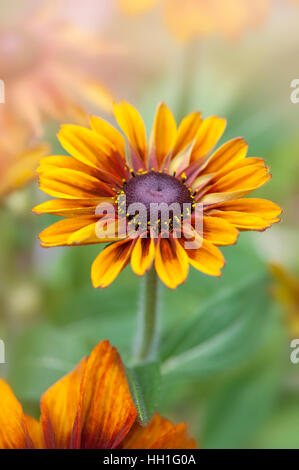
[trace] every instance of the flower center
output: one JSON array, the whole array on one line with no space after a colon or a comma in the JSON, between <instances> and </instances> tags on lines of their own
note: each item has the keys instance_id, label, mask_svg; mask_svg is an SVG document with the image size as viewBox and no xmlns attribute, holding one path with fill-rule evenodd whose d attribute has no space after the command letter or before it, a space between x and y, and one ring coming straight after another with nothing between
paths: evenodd
<instances>
[{"instance_id":1,"label":"flower center","mask_svg":"<svg viewBox=\"0 0 299 470\"><path fill-rule=\"evenodd\" d=\"M146 217L147 224L153 226L153 224L161 229L161 220L166 220L173 228L173 222L175 218L179 223L184 213L190 215L194 201L192 194L186 185L181 181L173 176L163 173L152 171L142 174L138 174L126 182L121 195L126 197L125 204L126 215L129 220L133 219L137 210L142 218ZM143 209L142 214L136 204L141 205Z\"/></svg>"}]
</instances>

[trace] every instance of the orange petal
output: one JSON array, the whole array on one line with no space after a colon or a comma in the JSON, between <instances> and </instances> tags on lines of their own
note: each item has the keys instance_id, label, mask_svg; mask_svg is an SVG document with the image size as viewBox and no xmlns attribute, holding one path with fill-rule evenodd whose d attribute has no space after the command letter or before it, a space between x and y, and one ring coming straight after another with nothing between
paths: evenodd
<instances>
[{"instance_id":1,"label":"orange petal","mask_svg":"<svg viewBox=\"0 0 299 470\"><path fill-rule=\"evenodd\" d=\"M174 118L172 113L164 103L160 103L155 116L151 138L151 143L154 147L156 155L158 166L160 166L163 161L168 154L173 148L176 140L177 134L177 126Z\"/></svg>"},{"instance_id":2,"label":"orange petal","mask_svg":"<svg viewBox=\"0 0 299 470\"><path fill-rule=\"evenodd\" d=\"M43 429L42 428L41 422L27 415L24 415L25 426L27 430L27 433L30 438L32 442L34 450L35 449L43 449L44 447Z\"/></svg>"},{"instance_id":3,"label":"orange petal","mask_svg":"<svg viewBox=\"0 0 299 470\"><path fill-rule=\"evenodd\" d=\"M110 171L113 173L118 174L115 170L115 160L113 156L114 149L110 142L103 136L94 131L84 127L76 125L71 125L67 124L62 126L58 134L58 139L65 150L71 155L83 163L92 167L105 171Z\"/></svg>"},{"instance_id":4,"label":"orange petal","mask_svg":"<svg viewBox=\"0 0 299 470\"><path fill-rule=\"evenodd\" d=\"M90 123L93 130L104 137L109 141L116 151L118 151L121 156L124 160L126 159L125 142L123 137L120 132L103 119L95 116L90 116Z\"/></svg>"},{"instance_id":5,"label":"orange petal","mask_svg":"<svg viewBox=\"0 0 299 470\"><path fill-rule=\"evenodd\" d=\"M21 188L31 181L36 175L36 172L35 172L39 159L45 155L49 152L49 148L45 143L23 153L13 160L7 169L1 177L0 196L3 196L15 189Z\"/></svg>"},{"instance_id":6,"label":"orange petal","mask_svg":"<svg viewBox=\"0 0 299 470\"><path fill-rule=\"evenodd\" d=\"M173 289L185 281L188 274L188 258L184 249L176 239L172 238L163 238L160 236L157 244L155 262L156 271L162 282L168 287Z\"/></svg>"},{"instance_id":7,"label":"orange petal","mask_svg":"<svg viewBox=\"0 0 299 470\"><path fill-rule=\"evenodd\" d=\"M114 198L104 197L103 198L91 199L55 199L47 201L33 208L32 211L37 214L52 214L61 216L66 217L74 217L82 215L95 215L96 209L99 203L107 203L114 204Z\"/></svg>"},{"instance_id":8,"label":"orange petal","mask_svg":"<svg viewBox=\"0 0 299 470\"><path fill-rule=\"evenodd\" d=\"M221 170L228 165L232 165L239 161L244 159L246 156L248 145L243 138L236 138L229 141L224 144L213 154L209 160L207 165L204 170L204 173L207 174L214 173Z\"/></svg>"},{"instance_id":9,"label":"orange petal","mask_svg":"<svg viewBox=\"0 0 299 470\"><path fill-rule=\"evenodd\" d=\"M40 175L41 179L45 173L46 177L48 172L58 169L72 169L89 175L104 181L115 183L117 178L112 174L107 171L100 170L87 165L81 162L73 157L61 155L53 155L41 159L38 166L37 171Z\"/></svg>"},{"instance_id":10,"label":"orange petal","mask_svg":"<svg viewBox=\"0 0 299 470\"><path fill-rule=\"evenodd\" d=\"M146 132L144 124L142 119L140 115L136 109L128 103L122 100L119 104L115 103L113 107L115 117L120 127L124 133L131 144L141 157L143 161L145 161L147 152L147 147Z\"/></svg>"},{"instance_id":11,"label":"orange petal","mask_svg":"<svg viewBox=\"0 0 299 470\"><path fill-rule=\"evenodd\" d=\"M196 160L207 153L211 151L218 141L222 135L225 129L226 125L226 120L219 118L216 116L211 116L203 121L198 130L193 148L192 155L192 161Z\"/></svg>"},{"instance_id":12,"label":"orange petal","mask_svg":"<svg viewBox=\"0 0 299 470\"><path fill-rule=\"evenodd\" d=\"M205 240L203 240L201 248L196 249L187 249L185 250L188 257L188 260L191 265L198 270L206 274L214 276L221 276L221 269L224 265L224 259L222 254L220 250L211 243ZM183 243L183 240L180 242Z\"/></svg>"},{"instance_id":13,"label":"orange petal","mask_svg":"<svg viewBox=\"0 0 299 470\"><path fill-rule=\"evenodd\" d=\"M154 259L155 253L155 248L154 239L149 237L145 238L139 237L136 242L133 248L131 256L131 263L132 269L134 273L140 276L144 275L146 271L150 268Z\"/></svg>"},{"instance_id":14,"label":"orange petal","mask_svg":"<svg viewBox=\"0 0 299 470\"><path fill-rule=\"evenodd\" d=\"M207 205L216 204L243 196L251 192L266 183L271 177L267 168L259 163L235 169L222 177L214 184L210 187L208 193L201 198L200 202Z\"/></svg>"},{"instance_id":15,"label":"orange petal","mask_svg":"<svg viewBox=\"0 0 299 470\"><path fill-rule=\"evenodd\" d=\"M40 241L42 246L46 247L50 247L67 245L69 237L75 232L98 221L100 216L87 216L79 216L77 217L64 219L57 222L48 227L39 234Z\"/></svg>"},{"instance_id":16,"label":"orange petal","mask_svg":"<svg viewBox=\"0 0 299 470\"><path fill-rule=\"evenodd\" d=\"M45 392L41 399L41 421L44 433L45 447L63 449L73 447L73 441L78 434L76 427L74 427L78 410L80 398L80 386L81 380L86 364L87 360L83 359L73 371L62 378Z\"/></svg>"},{"instance_id":17,"label":"orange petal","mask_svg":"<svg viewBox=\"0 0 299 470\"><path fill-rule=\"evenodd\" d=\"M224 219L241 230L264 230L280 220L279 216L281 213L281 208L273 202L261 199L242 199L229 201L212 207L208 212L209 215Z\"/></svg>"},{"instance_id":18,"label":"orange petal","mask_svg":"<svg viewBox=\"0 0 299 470\"><path fill-rule=\"evenodd\" d=\"M130 259L133 241L132 239L126 239L107 246L98 256L92 264L91 273L92 283L95 288L100 287L104 288L111 284L128 263Z\"/></svg>"},{"instance_id":19,"label":"orange petal","mask_svg":"<svg viewBox=\"0 0 299 470\"><path fill-rule=\"evenodd\" d=\"M43 174L40 179L40 189L46 193L54 197L59 197L69 199L84 199L101 197L114 195L115 191L111 189L108 185L94 177L82 172L76 170L59 168L55 170L50 170Z\"/></svg>"},{"instance_id":20,"label":"orange petal","mask_svg":"<svg viewBox=\"0 0 299 470\"><path fill-rule=\"evenodd\" d=\"M134 403L131 396L123 364L119 355L116 349L111 347L108 341L101 341L94 349L88 358L81 386L80 412L78 418L81 429L81 448L104 449L112 449L118 447L121 442L125 437L136 419L137 413Z\"/></svg>"},{"instance_id":21,"label":"orange petal","mask_svg":"<svg viewBox=\"0 0 299 470\"><path fill-rule=\"evenodd\" d=\"M188 435L186 423L183 423L175 426L168 420L156 413L151 420L146 426L141 426L137 421L122 445L122 449L195 449L197 448L195 440Z\"/></svg>"},{"instance_id":22,"label":"orange petal","mask_svg":"<svg viewBox=\"0 0 299 470\"><path fill-rule=\"evenodd\" d=\"M203 217L203 227L204 239L216 245L231 245L235 243L238 237L239 233L237 229L227 221L217 217Z\"/></svg>"},{"instance_id":23,"label":"orange petal","mask_svg":"<svg viewBox=\"0 0 299 470\"><path fill-rule=\"evenodd\" d=\"M84 244L97 243L110 243L120 239L126 237L126 234L122 235L118 233L118 221L114 217L110 218L102 217L101 219L74 232L68 237L67 242L68 245Z\"/></svg>"},{"instance_id":24,"label":"orange petal","mask_svg":"<svg viewBox=\"0 0 299 470\"><path fill-rule=\"evenodd\" d=\"M185 117L181 122L178 129L177 138L173 152L173 156L179 153L191 143L195 137L203 120L200 112L193 112Z\"/></svg>"},{"instance_id":25,"label":"orange petal","mask_svg":"<svg viewBox=\"0 0 299 470\"><path fill-rule=\"evenodd\" d=\"M7 383L0 379L0 395L1 399L0 414L0 449L23 449L28 447L28 438L26 435L24 424L24 417L22 407L14 395L11 389Z\"/></svg>"},{"instance_id":26,"label":"orange petal","mask_svg":"<svg viewBox=\"0 0 299 470\"><path fill-rule=\"evenodd\" d=\"M280 215L282 211L280 207L276 204L270 201L264 199L256 198L246 198L242 199L239 199L228 201L216 205L211 209L217 209L223 211L229 211L245 213L249 213L256 216L269 220L276 219Z\"/></svg>"}]
</instances>

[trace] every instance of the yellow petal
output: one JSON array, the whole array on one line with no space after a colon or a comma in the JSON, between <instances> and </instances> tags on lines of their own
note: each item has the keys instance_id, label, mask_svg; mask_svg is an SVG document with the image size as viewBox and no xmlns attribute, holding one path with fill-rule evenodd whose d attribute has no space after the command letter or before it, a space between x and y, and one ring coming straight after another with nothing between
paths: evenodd
<instances>
[{"instance_id":1,"label":"yellow petal","mask_svg":"<svg viewBox=\"0 0 299 470\"><path fill-rule=\"evenodd\" d=\"M105 248L98 256L92 264L91 273L92 283L95 288L100 287L104 288L111 284L128 263L130 259L133 241L131 238L113 243Z\"/></svg>"},{"instance_id":2,"label":"yellow petal","mask_svg":"<svg viewBox=\"0 0 299 470\"><path fill-rule=\"evenodd\" d=\"M54 170L50 170L42 174L40 178L40 189L51 196L69 199L92 199L105 196L113 196L116 192L108 186L108 185L94 177L76 170L61 168Z\"/></svg>"},{"instance_id":3,"label":"yellow petal","mask_svg":"<svg viewBox=\"0 0 299 470\"><path fill-rule=\"evenodd\" d=\"M177 126L174 118L171 112L165 104L166 103L160 103L155 116L151 138L151 143L154 147L156 155L158 166L160 166L163 161L168 154L173 148L176 140L177 132Z\"/></svg>"},{"instance_id":4,"label":"yellow petal","mask_svg":"<svg viewBox=\"0 0 299 470\"><path fill-rule=\"evenodd\" d=\"M95 216L80 216L61 220L55 223L48 227L39 234L40 241L42 246L46 247L50 247L67 245L70 235L86 226L92 224L98 220L100 216L93 215Z\"/></svg>"},{"instance_id":5,"label":"yellow petal","mask_svg":"<svg viewBox=\"0 0 299 470\"><path fill-rule=\"evenodd\" d=\"M185 281L188 274L188 258L184 249L176 239L172 238L164 238L160 237L157 244L155 262L156 271L162 282L168 287L173 289Z\"/></svg>"},{"instance_id":6,"label":"yellow petal","mask_svg":"<svg viewBox=\"0 0 299 470\"><path fill-rule=\"evenodd\" d=\"M101 341L94 349L88 358L83 379L81 385L80 414L78 418L81 428L81 439L80 448L103 449L113 449L118 447L121 442L125 437L136 419L137 413L130 391L126 376L125 370L120 357L116 349L111 347L108 341Z\"/></svg>"},{"instance_id":7,"label":"yellow petal","mask_svg":"<svg viewBox=\"0 0 299 470\"><path fill-rule=\"evenodd\" d=\"M235 243L238 237L239 232L232 224L227 221L221 218L215 217L203 217L203 227L204 239L216 245L231 245Z\"/></svg>"},{"instance_id":8,"label":"yellow petal","mask_svg":"<svg viewBox=\"0 0 299 470\"><path fill-rule=\"evenodd\" d=\"M208 174L216 172L222 170L225 166L234 164L239 161L245 158L247 153L248 145L243 138L236 138L229 141L224 144L213 154L209 160L207 165L204 170L204 173Z\"/></svg>"},{"instance_id":9,"label":"yellow petal","mask_svg":"<svg viewBox=\"0 0 299 470\"><path fill-rule=\"evenodd\" d=\"M211 151L218 141L222 135L225 129L226 125L226 120L219 118L215 115L204 120L200 126L196 136L195 142L193 147L192 156L192 161L197 160L197 159Z\"/></svg>"},{"instance_id":10,"label":"yellow petal","mask_svg":"<svg viewBox=\"0 0 299 470\"><path fill-rule=\"evenodd\" d=\"M224 265L224 259L222 254L220 250L212 244L205 240L203 240L201 248L196 249L186 249L186 254L187 252L189 262L193 267L202 272L209 275L216 276L221 276L221 269Z\"/></svg>"},{"instance_id":11,"label":"yellow petal","mask_svg":"<svg viewBox=\"0 0 299 470\"><path fill-rule=\"evenodd\" d=\"M114 198L102 197L104 198L90 199L55 199L47 201L33 208L32 211L37 214L52 214L61 216L66 217L74 217L82 215L95 215L98 204L103 203L107 203L114 204Z\"/></svg>"},{"instance_id":12,"label":"yellow petal","mask_svg":"<svg viewBox=\"0 0 299 470\"><path fill-rule=\"evenodd\" d=\"M229 211L249 213L269 220L276 219L280 215L282 210L278 205L271 201L263 199L257 198L246 198L242 199L238 199L225 202L217 205L212 208L214 209L218 209L222 211Z\"/></svg>"},{"instance_id":13,"label":"yellow petal","mask_svg":"<svg viewBox=\"0 0 299 470\"><path fill-rule=\"evenodd\" d=\"M131 263L132 269L134 273L140 276L144 275L146 271L150 268L153 262L155 254L155 248L154 239L149 237L145 238L139 237L136 242L132 251L131 259Z\"/></svg>"},{"instance_id":14,"label":"yellow petal","mask_svg":"<svg viewBox=\"0 0 299 470\"><path fill-rule=\"evenodd\" d=\"M83 163L92 167L106 171L115 171L113 167L113 148L110 143L105 137L90 129L80 126L67 124L62 126L58 134L58 139L65 150L71 155Z\"/></svg>"},{"instance_id":15,"label":"yellow petal","mask_svg":"<svg viewBox=\"0 0 299 470\"><path fill-rule=\"evenodd\" d=\"M268 173L268 168L267 168L259 163L241 167L230 172L215 182L209 189L208 193L201 198L200 202L207 205L220 203L229 200L235 199L250 193L250 192L266 183L272 176Z\"/></svg>"},{"instance_id":16,"label":"yellow petal","mask_svg":"<svg viewBox=\"0 0 299 470\"><path fill-rule=\"evenodd\" d=\"M101 118L94 116L90 116L90 123L93 130L107 139L113 146L115 150L117 150L124 160L126 159L125 141L122 135L112 126L108 122Z\"/></svg>"},{"instance_id":17,"label":"yellow petal","mask_svg":"<svg viewBox=\"0 0 299 470\"><path fill-rule=\"evenodd\" d=\"M122 100L119 104L115 103L113 107L115 117L120 127L133 147L144 161L146 160L147 148L146 132L144 124L142 119L140 115L136 109L128 103Z\"/></svg>"},{"instance_id":18,"label":"yellow petal","mask_svg":"<svg viewBox=\"0 0 299 470\"><path fill-rule=\"evenodd\" d=\"M175 155L182 151L188 145L192 142L196 135L203 120L200 112L193 112L185 117L181 122L178 129L177 138L173 151L173 155Z\"/></svg>"},{"instance_id":19,"label":"yellow petal","mask_svg":"<svg viewBox=\"0 0 299 470\"><path fill-rule=\"evenodd\" d=\"M143 426L137 422L136 423L121 446L124 449L195 449L197 448L195 440L188 435L186 423L175 425L168 420L156 413L147 425Z\"/></svg>"}]
</instances>

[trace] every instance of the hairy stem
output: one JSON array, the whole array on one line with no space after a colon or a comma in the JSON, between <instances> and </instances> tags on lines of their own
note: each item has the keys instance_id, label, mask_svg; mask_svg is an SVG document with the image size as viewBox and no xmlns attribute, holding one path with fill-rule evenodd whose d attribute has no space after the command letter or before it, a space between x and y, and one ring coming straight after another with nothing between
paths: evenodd
<instances>
[{"instance_id":1,"label":"hairy stem","mask_svg":"<svg viewBox=\"0 0 299 470\"><path fill-rule=\"evenodd\" d=\"M159 283L154 265L144 277L143 282L144 283L141 298L141 302L139 316L139 323L137 332L136 349L135 357L137 361L142 361L152 359L155 357L156 349L157 349L159 325L158 318L158 299Z\"/></svg>"}]
</instances>

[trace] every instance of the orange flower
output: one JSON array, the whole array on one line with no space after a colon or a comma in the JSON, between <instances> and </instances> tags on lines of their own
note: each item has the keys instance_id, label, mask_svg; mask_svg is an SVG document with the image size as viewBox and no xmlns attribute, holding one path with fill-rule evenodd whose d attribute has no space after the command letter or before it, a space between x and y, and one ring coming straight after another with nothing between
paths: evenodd
<instances>
[{"instance_id":1,"label":"orange flower","mask_svg":"<svg viewBox=\"0 0 299 470\"><path fill-rule=\"evenodd\" d=\"M183 0L143 0L119 0L120 4L124 11L130 14L136 14L141 13L151 8L156 4L161 4L164 18L166 24L171 31L178 39L187 40L197 36L202 36L212 34L220 34L226 37L238 37L242 32L255 27L265 19L273 0Z\"/></svg>"},{"instance_id":2,"label":"orange flower","mask_svg":"<svg viewBox=\"0 0 299 470\"><path fill-rule=\"evenodd\" d=\"M38 214L47 213L66 217L44 230L39 236L43 247L85 244L114 241L99 254L92 266L91 276L94 287L107 287L130 261L136 275L143 275L154 263L158 276L169 288L175 288L187 279L189 264L208 275L219 276L224 263L223 255L217 246L235 244L240 230L264 230L279 220L280 208L272 202L261 199L240 199L269 180L271 176L262 158L246 158L248 144L241 138L230 140L212 154L212 150L224 131L226 121L215 116L203 120L199 112L193 112L184 118L178 128L171 112L163 102L159 106L155 117L149 147L143 122L135 108L125 102L113 106L116 119L127 138L128 154L123 136L107 122L94 116L90 118L91 129L73 125L63 125L58 135L61 144L73 157L53 156L42 159L38 171L40 175L40 188L49 195L60 198L46 202L32 209ZM180 214L169 213L169 222L166 227L160 218L152 224L151 206L154 203L176 204ZM108 203L117 211L120 206L116 219L101 215L98 209L103 202ZM141 221L127 212L134 203L142 204L145 209L144 217ZM183 225L186 221L187 228L181 237L177 234ZM141 225L142 230L132 233L137 224ZM193 242L192 247L188 245L186 238ZM197 213L198 205L202 210L202 215Z\"/></svg>"},{"instance_id":3,"label":"orange flower","mask_svg":"<svg viewBox=\"0 0 299 470\"><path fill-rule=\"evenodd\" d=\"M38 161L49 153L49 146L43 143L39 144L32 142L28 133L23 127L17 126L8 119L8 116L6 116L5 122L1 121L0 130L0 198L4 197L13 190L21 188L33 179L35 175L35 171Z\"/></svg>"},{"instance_id":4,"label":"orange flower","mask_svg":"<svg viewBox=\"0 0 299 470\"><path fill-rule=\"evenodd\" d=\"M286 312L286 323L290 333L291 338L299 338L299 280L291 274L281 266L275 264L271 264L270 267L271 272L276 282L273 288L273 293L278 302L282 305Z\"/></svg>"},{"instance_id":5,"label":"orange flower","mask_svg":"<svg viewBox=\"0 0 299 470\"><path fill-rule=\"evenodd\" d=\"M41 399L41 415L40 422L24 414L21 406L10 388L4 381L0 379L0 394L1 398L0 417L0 448L20 449L24 448L71 449L195 449L197 444L187 433L186 424L173 425L170 421L156 414L146 426L142 427L138 422L136 409L131 396L123 364L117 350L111 347L108 341L103 341L94 348L89 357L83 359L75 369L47 390Z\"/></svg>"},{"instance_id":6,"label":"orange flower","mask_svg":"<svg viewBox=\"0 0 299 470\"><path fill-rule=\"evenodd\" d=\"M0 76L5 86L5 107L3 111L13 115L27 125L29 129L40 134L42 130L42 122L44 118L54 119L61 122L65 119L70 119L81 124L86 122L84 112L78 107L91 100L102 109L111 111L112 97L107 89L96 82L97 78L93 73L86 73L86 69L90 69L99 59L103 46L98 37L86 32L66 21L62 17L59 10L59 3L55 1L46 4L10 25L0 26Z\"/></svg>"}]
</instances>

